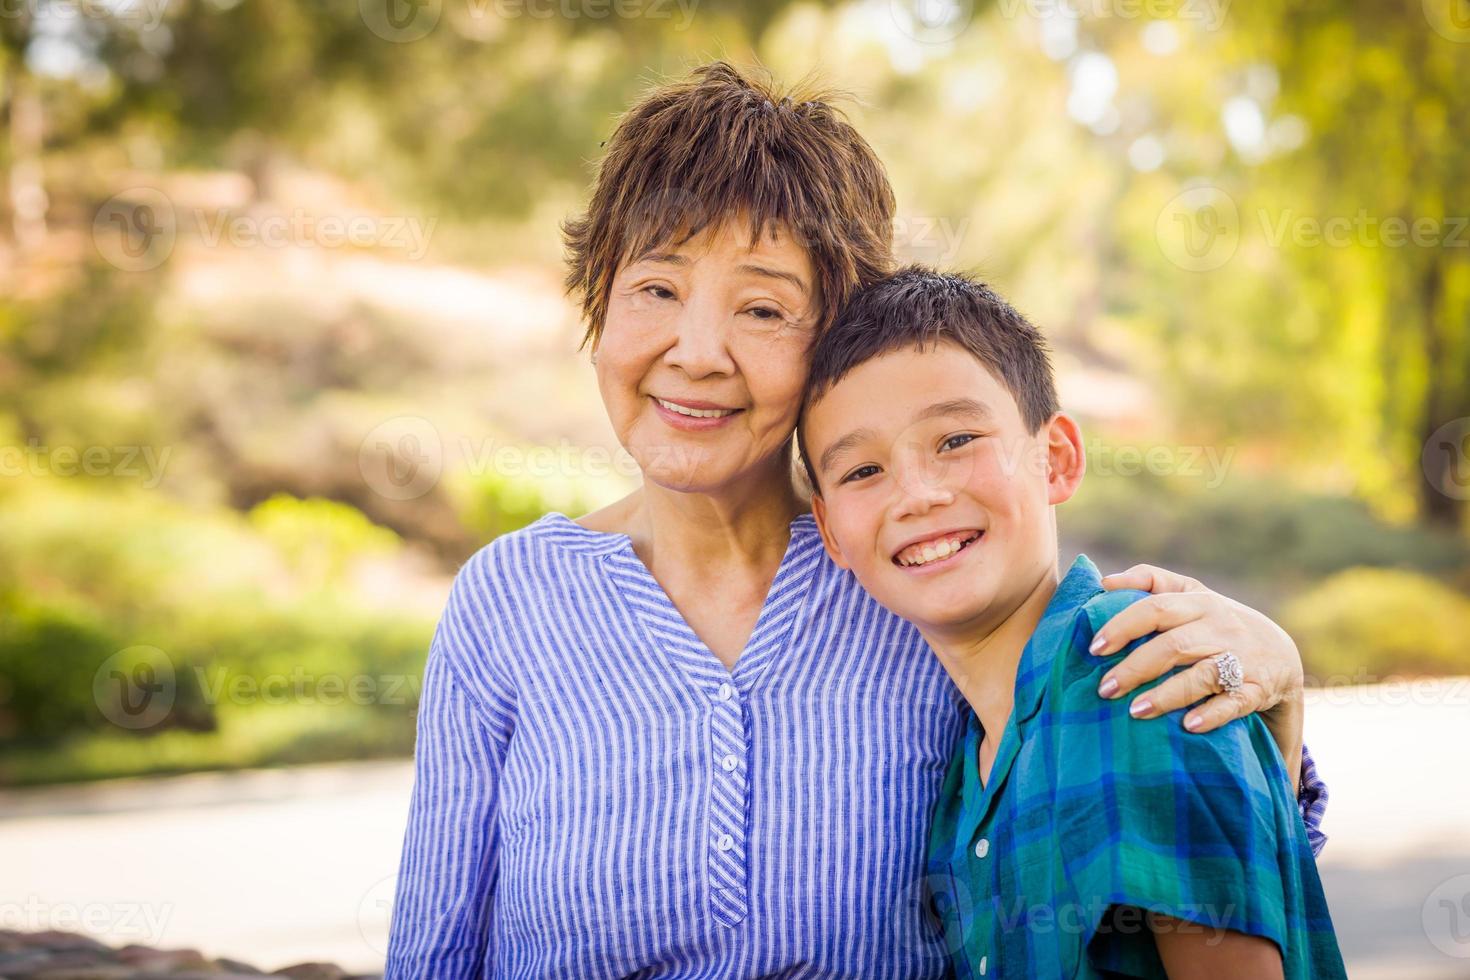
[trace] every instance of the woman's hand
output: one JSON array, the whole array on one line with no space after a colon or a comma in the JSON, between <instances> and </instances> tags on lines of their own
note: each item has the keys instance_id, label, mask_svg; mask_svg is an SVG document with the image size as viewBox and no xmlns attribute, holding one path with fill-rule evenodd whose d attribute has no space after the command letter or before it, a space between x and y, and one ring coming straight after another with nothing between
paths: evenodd
<instances>
[{"instance_id":1,"label":"woman's hand","mask_svg":"<svg viewBox=\"0 0 1470 980\"><path fill-rule=\"evenodd\" d=\"M1185 715L1184 726L1194 733L1208 732L1233 719L1260 711L1278 744L1294 784L1300 773L1303 673L1299 650L1286 632L1264 614L1209 589L1196 580L1151 565L1139 565L1102 579L1105 589L1134 588L1154 593L1118 613L1098 631L1091 652L1107 657L1137 638L1158 632L1105 674L1098 693L1107 698L1119 698L1178 665L1192 665L1134 700L1129 712L1136 718L1147 719L1206 700ZM1235 692L1222 692L1212 657L1227 650L1235 654L1242 666L1243 684Z\"/></svg>"}]
</instances>

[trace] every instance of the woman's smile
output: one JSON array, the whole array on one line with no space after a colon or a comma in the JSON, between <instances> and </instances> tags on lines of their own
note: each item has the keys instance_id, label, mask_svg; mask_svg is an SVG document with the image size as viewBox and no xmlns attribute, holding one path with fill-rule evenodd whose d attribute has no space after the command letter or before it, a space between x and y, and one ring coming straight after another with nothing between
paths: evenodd
<instances>
[{"instance_id":1,"label":"woman's smile","mask_svg":"<svg viewBox=\"0 0 1470 980\"><path fill-rule=\"evenodd\" d=\"M657 415L672 427L684 431L707 431L725 426L737 415L744 409L729 408L707 401L687 399L677 401L656 396L650 396Z\"/></svg>"}]
</instances>

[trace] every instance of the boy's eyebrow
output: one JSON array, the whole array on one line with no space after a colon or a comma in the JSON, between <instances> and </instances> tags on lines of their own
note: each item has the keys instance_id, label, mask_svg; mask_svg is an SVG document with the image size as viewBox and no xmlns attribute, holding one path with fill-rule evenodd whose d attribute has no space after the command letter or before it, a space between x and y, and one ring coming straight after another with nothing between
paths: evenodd
<instances>
[{"instance_id":1,"label":"boy's eyebrow","mask_svg":"<svg viewBox=\"0 0 1470 980\"><path fill-rule=\"evenodd\" d=\"M915 422L946 416L954 416L971 418L981 421L989 421L992 417L991 411L987 405L973 398L963 397L934 403L916 413L914 417Z\"/></svg>"},{"instance_id":2,"label":"boy's eyebrow","mask_svg":"<svg viewBox=\"0 0 1470 980\"><path fill-rule=\"evenodd\" d=\"M822 453L818 465L818 471L826 472L836 457L864 441L874 437L873 430L866 428L851 431L834 442Z\"/></svg>"}]
</instances>

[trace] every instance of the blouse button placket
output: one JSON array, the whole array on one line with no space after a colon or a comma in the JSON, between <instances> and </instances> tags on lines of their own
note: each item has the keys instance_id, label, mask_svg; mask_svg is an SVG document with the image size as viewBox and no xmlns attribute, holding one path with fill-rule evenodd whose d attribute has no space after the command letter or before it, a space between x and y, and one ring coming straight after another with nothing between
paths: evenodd
<instances>
[{"instance_id":1,"label":"blouse button placket","mask_svg":"<svg viewBox=\"0 0 1470 980\"><path fill-rule=\"evenodd\" d=\"M748 748L746 741L742 701L733 684L725 681L711 692L710 757L712 764L708 835L708 879L713 915L725 926L734 926L747 916L748 862L746 834L748 802L747 790Z\"/></svg>"}]
</instances>

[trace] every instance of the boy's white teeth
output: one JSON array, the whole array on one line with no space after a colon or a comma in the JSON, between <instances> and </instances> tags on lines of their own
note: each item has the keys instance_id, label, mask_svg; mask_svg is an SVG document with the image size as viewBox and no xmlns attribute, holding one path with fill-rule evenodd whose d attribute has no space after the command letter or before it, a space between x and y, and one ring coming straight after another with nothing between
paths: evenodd
<instances>
[{"instance_id":1,"label":"boy's white teeth","mask_svg":"<svg viewBox=\"0 0 1470 980\"><path fill-rule=\"evenodd\" d=\"M910 567L921 565L948 557L958 552L967 544L979 537L979 531L910 546L895 556L899 564Z\"/></svg>"},{"instance_id":2,"label":"boy's white teeth","mask_svg":"<svg viewBox=\"0 0 1470 980\"><path fill-rule=\"evenodd\" d=\"M663 408L676 413L697 418L709 418L724 417L735 413L736 409L696 409L661 399L655 399Z\"/></svg>"}]
</instances>

